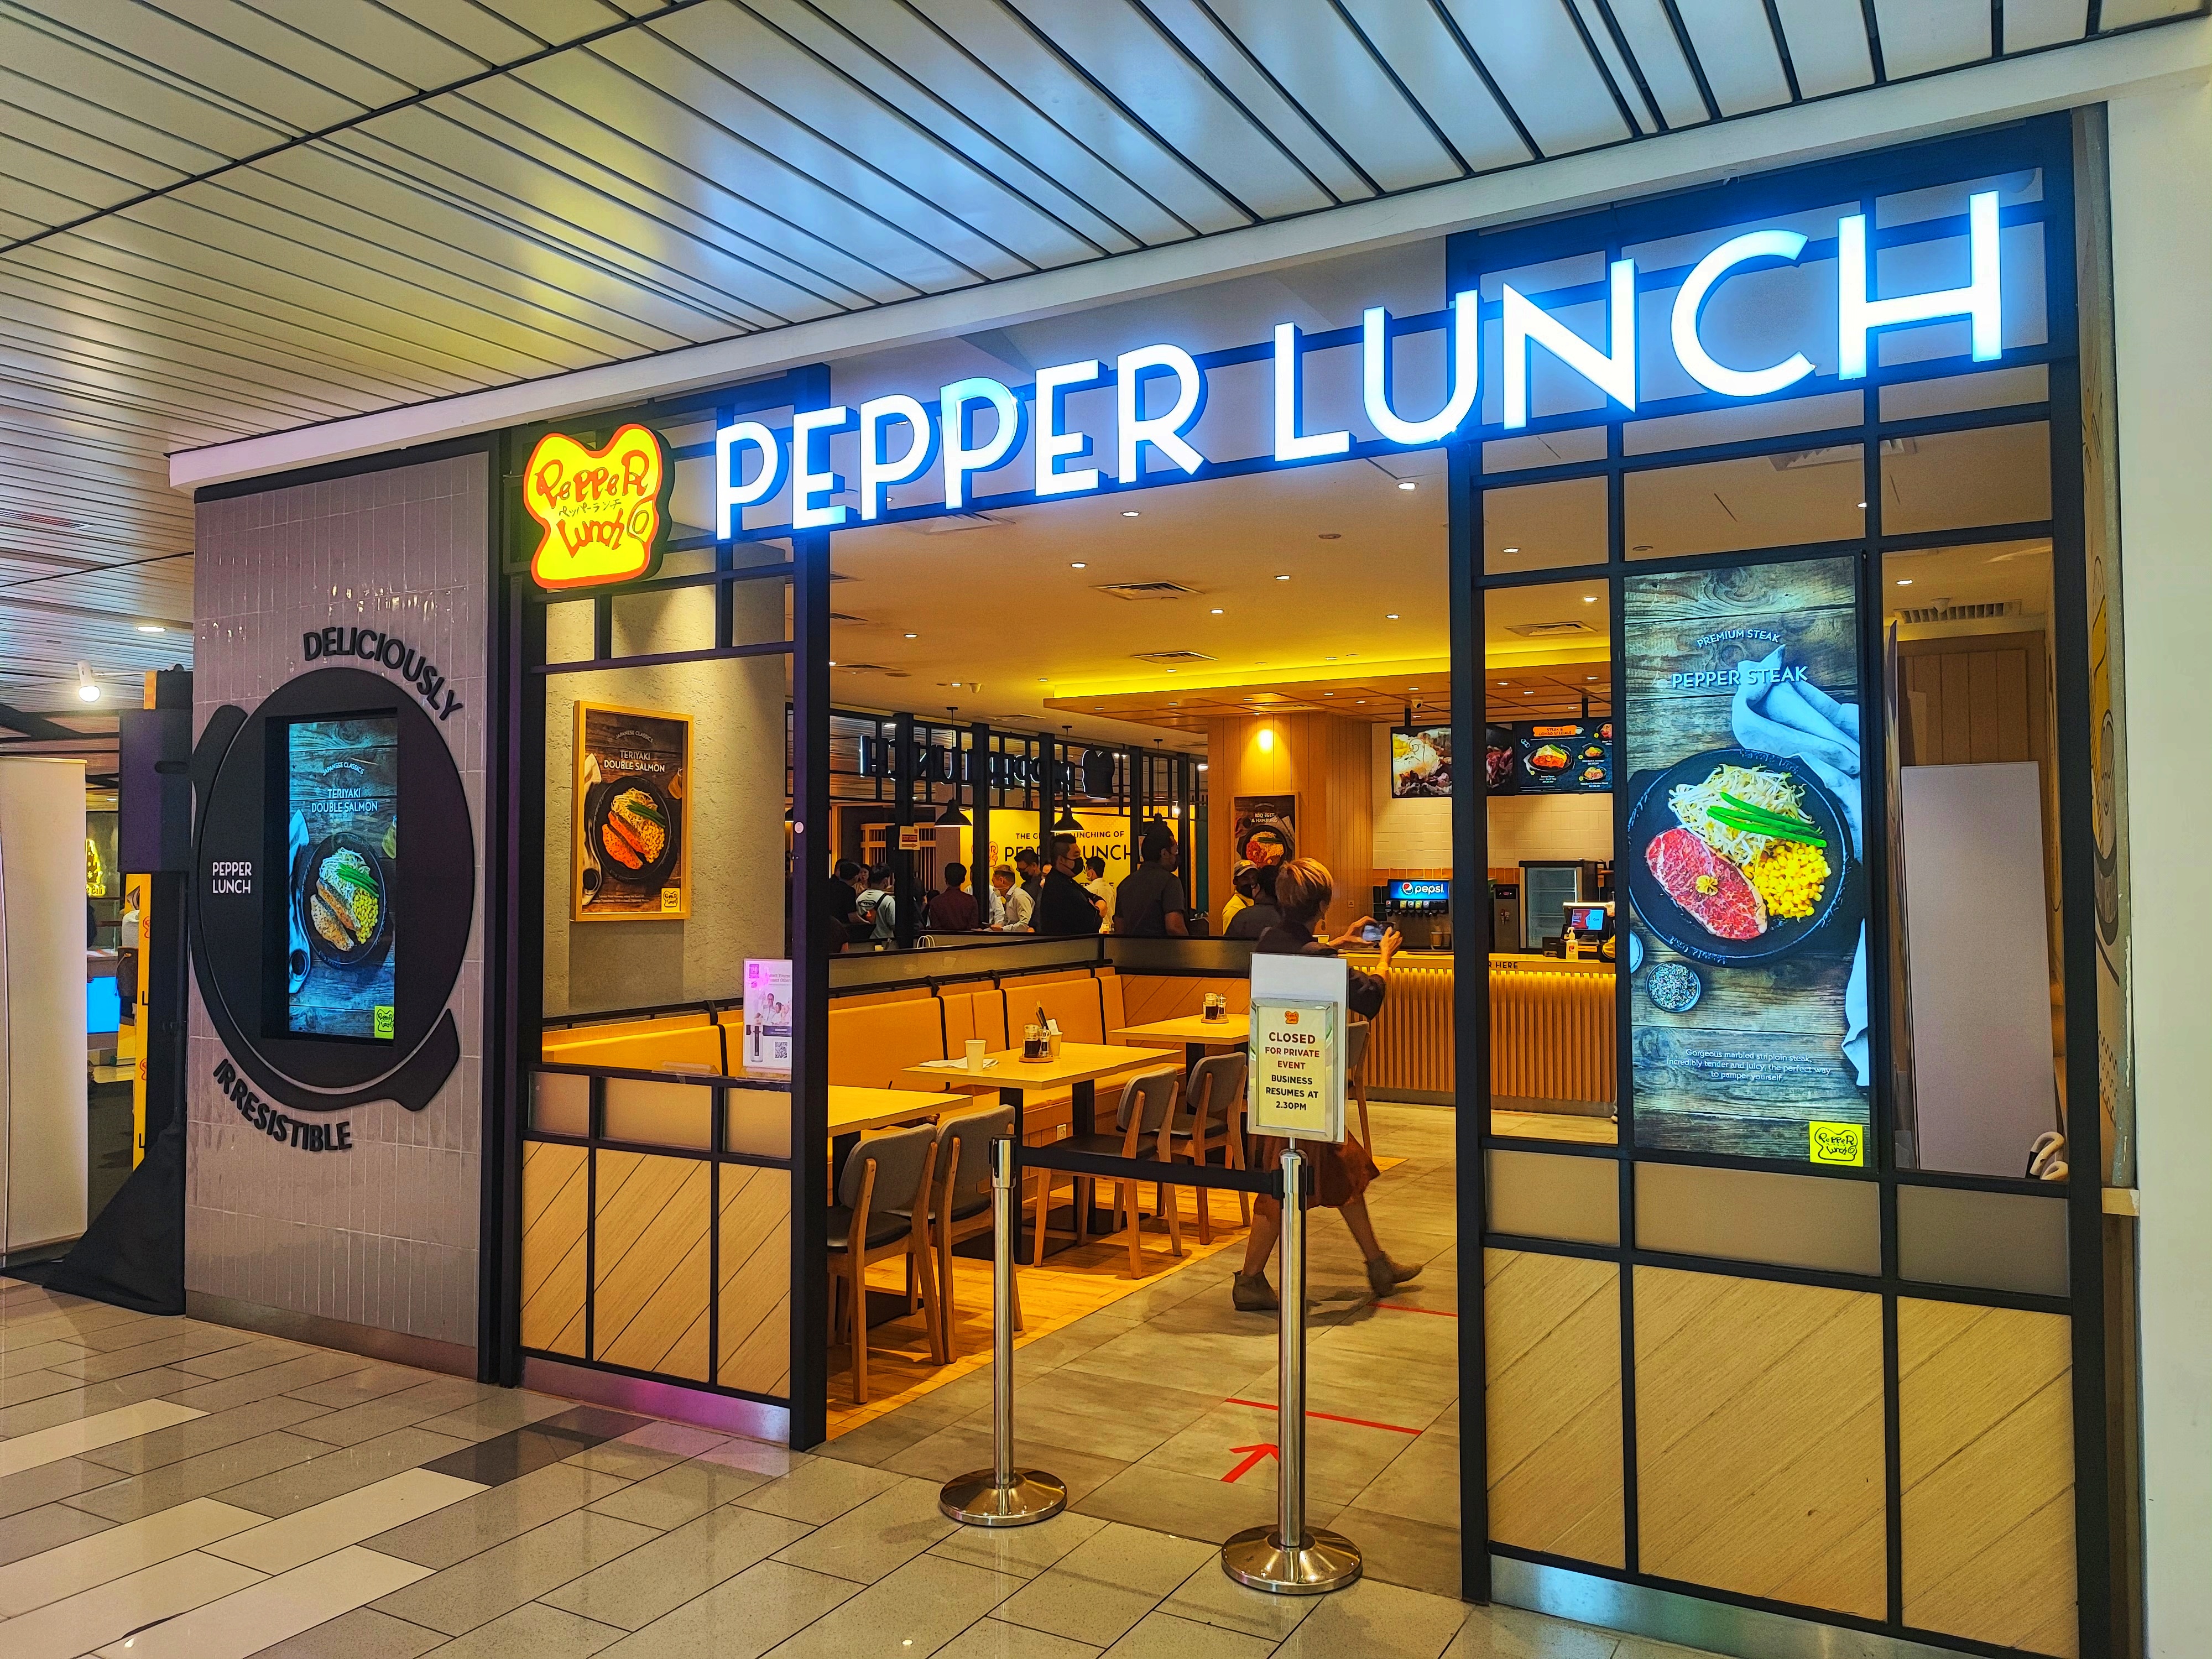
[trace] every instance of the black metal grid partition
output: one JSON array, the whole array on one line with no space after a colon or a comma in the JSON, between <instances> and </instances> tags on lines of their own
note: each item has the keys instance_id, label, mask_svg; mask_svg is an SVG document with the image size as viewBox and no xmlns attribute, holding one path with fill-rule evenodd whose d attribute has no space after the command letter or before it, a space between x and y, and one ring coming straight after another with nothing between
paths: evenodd
<instances>
[{"instance_id":1,"label":"black metal grid partition","mask_svg":"<svg viewBox=\"0 0 2212 1659\"><path fill-rule=\"evenodd\" d=\"M1784 223L1808 234L1803 260L1835 258L1837 212L1867 215L1873 271L1889 291L1932 289L1933 248L1965 243L1966 208L1914 195L1964 185L2000 192L2002 235L2043 325L1987 362L1964 354L1965 323L1936 356L1887 349L1895 330L1874 336L1864 379L1840 380L1832 361L1755 406L1701 391L1626 410L1565 377L1510 439L1493 428L1452 452L1454 725L1472 734L1486 718L1485 643L1540 593L1607 611L1612 689L1613 846L1623 959L1617 972L1618 1144L1573 1145L1491 1116L1486 906L1460 934L1457 1081L1462 1158L1462 1238L1485 1246L1488 1269L1462 1280L1462 1385L1470 1401L1489 1393L1490 1432L1463 1440L1465 1588L1605 1619L1644 1589L1975 1651L2010 1651L2029 1640L1961 1610L1958 1586L2013 1549L2073 1577L2079 1608L2060 1634L2045 1624L2033 1650L2097 1656L2113 1650L2095 970L2092 928L2089 703L2076 351L2072 128L2064 116L1527 227L1455 237L1447 259L1450 291L1484 285L1486 319L1499 314L1501 272L1604 342L1607 262L1637 256L1638 295L1668 295L1723 232ZM1700 1137L1638 1115L1638 1080L1668 1053L1631 966L1632 759L1662 717L1636 682L1652 658L1632 592L1781 591L1813 571L1843 573L1859 714L1870 1070L1863 1164L1837 1168L1756 1135ZM1917 1168L1905 1022L1889 992L1892 787L1882 596L1896 592L1884 562L1937 548L2002 549L2049 540L2051 645L2064 1086L2073 1180L2056 1182ZM2069 1515L1998 1527L1928 1472L1931 1462L1988 1455L1930 1425L1933 1378L1969 1389L2007 1352L1994 1332L1998 1311L2057 1316L2070 1391ZM1531 1341L1530 1316L1505 1304L1500 1267L1528 1264L1595 1293L1620 1348L1579 1368L1617 1371L1611 1398L1576 1425L1618 1424L1619 1460L1588 1477L1598 1522L1551 1532L1511 1485L1535 1467L1509 1379ZM2004 1289L2002 1273L1916 1279L1899 1232L1929 1193L1940 1202L2010 1204L2008 1225L2063 1242L2057 1283ZM1644 540L1638 500L1726 500L1722 466L1748 463L1774 471L1830 465L1848 500L1808 510L1817 535L1723 522L1708 539ZM1702 1386L1668 1364L1669 1332L1724 1379L1706 1407L1764 1460L1759 1478L1811 1518L1796 1561L1777 1538L1730 1534L1758 1515L1723 1455L1710 1460L1704 1497L1686 1493L1673 1457L1696 1441L1668 1396ZM1962 452L1950 485L1971 498L1990 444L2047 461L2048 507L1991 522L1963 507L1938 529L1898 524L1893 471L1906 457ZM1783 1190L1771 1250L1670 1247L1650 1206L1686 1180L1709 1196L1746 1177ZM1738 1375L1736 1350L1798 1319L1798 1351L1813 1352L1832 1310L1878 1346L1861 1396L1792 1377L1784 1352L1764 1376ZM1489 804L1477 769L1461 768L1455 797L1455 865L1479 872L1489 866ZM1506 1192L1534 1173L1549 1191L1596 1193L1581 1221L1547 1225ZM1795 1449L1808 1423L1870 1450L1856 1484ZM1866 1218L1865 1250L1844 1266L1802 1242L1831 1211ZM1980 1362L1923 1353L1917 1332L1979 1328L1992 1340ZM1937 1542L1933 1529L1946 1516L1954 1538L1992 1525L1974 1553ZM1665 310L1644 306L1644 331L1660 332ZM1863 523L1826 528L1855 506Z\"/></svg>"}]
</instances>

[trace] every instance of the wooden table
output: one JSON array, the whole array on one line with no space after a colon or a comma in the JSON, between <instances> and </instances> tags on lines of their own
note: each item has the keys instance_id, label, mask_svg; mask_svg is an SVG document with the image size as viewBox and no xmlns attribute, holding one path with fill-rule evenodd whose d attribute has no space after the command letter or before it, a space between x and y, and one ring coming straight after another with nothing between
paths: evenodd
<instances>
[{"instance_id":1,"label":"wooden table","mask_svg":"<svg viewBox=\"0 0 2212 1659\"><path fill-rule=\"evenodd\" d=\"M1243 1047L1249 1042L1249 1013L1232 1013L1224 1019L1207 1020L1196 1014L1117 1029L1111 1035L1144 1046L1183 1044L1187 1073L1197 1066L1209 1046Z\"/></svg>"},{"instance_id":2,"label":"wooden table","mask_svg":"<svg viewBox=\"0 0 2212 1659\"><path fill-rule=\"evenodd\" d=\"M963 1113L974 1109L975 1103L966 1095L948 1095L944 1092L831 1085L828 1089L828 1131L832 1139L911 1122L921 1119L938 1119L948 1112Z\"/></svg>"},{"instance_id":3,"label":"wooden table","mask_svg":"<svg viewBox=\"0 0 2212 1659\"><path fill-rule=\"evenodd\" d=\"M1024 1102L1030 1092L1068 1087L1079 1133L1090 1130L1096 1108L1096 1080L1154 1059L1158 1050L1121 1045L1064 1042L1058 1059L1042 1061L1024 1061L1018 1048L1004 1050L985 1056L997 1063L983 1073L971 1073L959 1066L915 1066L901 1073L905 1078L971 1091L995 1090L1000 1101L1015 1107L1017 1139L1020 1139Z\"/></svg>"}]
</instances>

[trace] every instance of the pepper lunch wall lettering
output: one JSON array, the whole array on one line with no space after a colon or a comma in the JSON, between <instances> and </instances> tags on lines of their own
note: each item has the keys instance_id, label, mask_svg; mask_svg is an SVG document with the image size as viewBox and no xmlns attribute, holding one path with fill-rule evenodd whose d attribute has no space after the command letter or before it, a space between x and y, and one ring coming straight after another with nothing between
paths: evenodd
<instances>
[{"instance_id":1,"label":"pepper lunch wall lettering","mask_svg":"<svg viewBox=\"0 0 2212 1659\"><path fill-rule=\"evenodd\" d=\"M397 635L365 628L331 627L302 635L302 659L351 658L378 664L399 674L404 680L416 686L432 711L443 721L466 705L448 688L443 672Z\"/></svg>"},{"instance_id":2,"label":"pepper lunch wall lettering","mask_svg":"<svg viewBox=\"0 0 2212 1659\"><path fill-rule=\"evenodd\" d=\"M854 519L854 509L828 499L848 486L828 463L827 441L834 434L858 434L857 521L881 519L889 488L917 480L942 459L943 497L942 512L968 510L971 479L1008 464L1036 426L1031 491L1037 501L1140 483L1153 453L1189 477L1208 463L1189 437L1206 404L1207 377L1188 349L1163 342L1121 354L1110 367L1094 358L1042 368L1032 386L1019 391L990 377L969 377L941 386L933 407L904 392L795 413L787 434L750 418L717 429L714 461L717 537L834 527ZM1967 213L1969 280L1965 286L1875 298L1866 215L1840 216L1836 227L1838 380L1847 383L1867 376L1869 334L1887 327L1959 318L1968 320L1971 358L1990 362L2002 356L2000 214L1996 192L1972 194ZM1503 429L1528 426L1533 348L1538 347L1632 412L1638 402L1638 270L1633 259L1612 260L1604 285L1607 323L1602 343L1584 337L1507 283L1498 309ZM1744 370L1718 362L1701 333L1705 309L1717 290L1740 270L1797 263L1809 242L1796 230L1766 228L1736 235L1711 251L1688 271L1675 293L1667 338L1677 365L1695 384L1732 399L1773 396L1814 373L1802 349L1773 363ZM1454 294L1447 309L1449 389L1439 410L1411 416L1398 408L1392 392L1391 317L1383 307L1366 307L1360 325L1364 414L1387 447L1433 447L1455 436L1477 409L1484 337L1479 289ZM1302 433L1301 333L1293 323L1273 331L1273 462L1281 465L1348 454L1353 443L1349 429ZM1078 464L1092 459L1091 436L1066 426L1067 394L1111 385L1116 389L1116 471ZM774 500L787 482L791 512L783 525L744 524L742 512Z\"/></svg>"}]
</instances>

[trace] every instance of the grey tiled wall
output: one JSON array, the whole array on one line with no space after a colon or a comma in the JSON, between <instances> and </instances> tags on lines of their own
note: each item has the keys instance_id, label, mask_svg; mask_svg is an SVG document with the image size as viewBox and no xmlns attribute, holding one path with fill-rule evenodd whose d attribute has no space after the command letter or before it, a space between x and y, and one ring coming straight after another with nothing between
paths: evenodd
<instances>
[{"instance_id":1,"label":"grey tiled wall","mask_svg":"<svg viewBox=\"0 0 2212 1659\"><path fill-rule=\"evenodd\" d=\"M354 1151L316 1155L274 1142L242 1121L210 1077L222 1051L193 988L188 1069L187 1287L190 1291L473 1347L476 1339L485 896L483 890L489 460L477 454L204 503L197 507L195 731L226 702L250 711L286 680L312 667L299 656L302 634L333 624L374 626L401 635L442 668L464 705L441 725L468 793L479 878L470 942L452 1001L463 1054L453 1075L420 1115L385 1101L349 1111Z\"/></svg>"}]
</instances>

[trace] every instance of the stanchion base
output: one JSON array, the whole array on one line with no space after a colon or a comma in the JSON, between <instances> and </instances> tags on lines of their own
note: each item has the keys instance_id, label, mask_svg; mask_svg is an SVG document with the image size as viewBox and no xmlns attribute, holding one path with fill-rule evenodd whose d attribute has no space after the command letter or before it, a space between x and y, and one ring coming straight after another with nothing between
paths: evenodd
<instances>
[{"instance_id":1,"label":"stanchion base","mask_svg":"<svg viewBox=\"0 0 2212 1659\"><path fill-rule=\"evenodd\" d=\"M939 1508L947 1517L963 1524L989 1528L1006 1528L1037 1523L1061 1512L1067 1504L1066 1485L1053 1474L1038 1470L1014 1470L1012 1486L1000 1487L995 1471L988 1469L964 1474L946 1484L940 1492Z\"/></svg>"},{"instance_id":2,"label":"stanchion base","mask_svg":"<svg viewBox=\"0 0 2212 1659\"><path fill-rule=\"evenodd\" d=\"M1222 1569L1232 1580L1257 1590L1282 1595L1318 1595L1345 1588L1360 1577L1364 1565L1358 1547L1342 1535L1323 1528L1309 1529L1301 1547L1286 1548L1279 1532L1272 1527L1258 1527L1238 1532L1224 1543L1221 1553Z\"/></svg>"}]
</instances>

